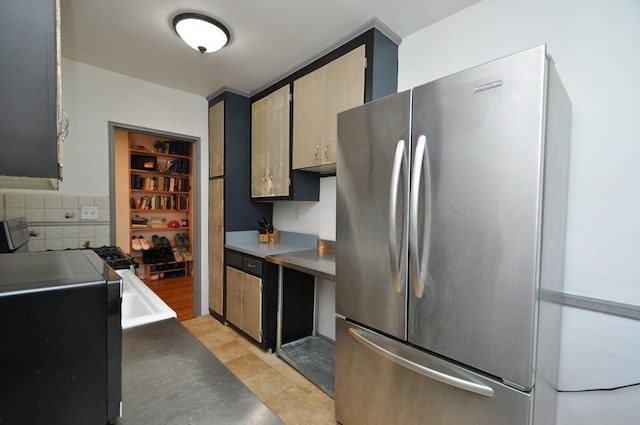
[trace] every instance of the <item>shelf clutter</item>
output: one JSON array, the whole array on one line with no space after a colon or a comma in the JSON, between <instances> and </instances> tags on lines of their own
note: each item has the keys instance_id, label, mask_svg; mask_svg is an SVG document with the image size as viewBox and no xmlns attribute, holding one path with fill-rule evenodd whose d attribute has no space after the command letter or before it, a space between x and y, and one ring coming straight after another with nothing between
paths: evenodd
<instances>
[{"instance_id":1,"label":"shelf clutter","mask_svg":"<svg viewBox=\"0 0 640 425\"><path fill-rule=\"evenodd\" d=\"M174 192L189 192L189 182L188 178L161 176L154 175L152 176L147 176L140 174L131 174L131 189L134 190L155 191Z\"/></svg>"},{"instance_id":2,"label":"shelf clutter","mask_svg":"<svg viewBox=\"0 0 640 425\"><path fill-rule=\"evenodd\" d=\"M187 211L189 210L189 195L144 195L137 198L132 196L130 206L132 210L164 210Z\"/></svg>"},{"instance_id":3,"label":"shelf clutter","mask_svg":"<svg viewBox=\"0 0 640 425\"><path fill-rule=\"evenodd\" d=\"M141 235L136 235L132 236L132 247L134 251L138 251L142 253L142 265L144 269L144 277L153 280L172 277L185 276L191 272L191 264L194 258L189 251L190 241L187 233L180 232L175 234L173 244L167 237L163 236L153 235L151 241L147 241L145 237Z\"/></svg>"}]
</instances>

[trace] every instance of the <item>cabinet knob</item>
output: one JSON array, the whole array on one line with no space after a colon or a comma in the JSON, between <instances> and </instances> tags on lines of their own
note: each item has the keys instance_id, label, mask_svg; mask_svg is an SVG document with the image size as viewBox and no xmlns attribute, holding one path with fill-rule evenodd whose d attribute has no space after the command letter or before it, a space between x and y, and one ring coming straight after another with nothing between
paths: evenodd
<instances>
[{"instance_id":1,"label":"cabinet knob","mask_svg":"<svg viewBox=\"0 0 640 425\"><path fill-rule=\"evenodd\" d=\"M325 144L324 155L325 153L325 159L328 159L329 157L328 153L329 145L327 144Z\"/></svg>"},{"instance_id":2,"label":"cabinet knob","mask_svg":"<svg viewBox=\"0 0 640 425\"><path fill-rule=\"evenodd\" d=\"M317 160L321 159L319 158L319 154L320 146L318 145L316 145L315 150L315 156L316 160Z\"/></svg>"}]
</instances>

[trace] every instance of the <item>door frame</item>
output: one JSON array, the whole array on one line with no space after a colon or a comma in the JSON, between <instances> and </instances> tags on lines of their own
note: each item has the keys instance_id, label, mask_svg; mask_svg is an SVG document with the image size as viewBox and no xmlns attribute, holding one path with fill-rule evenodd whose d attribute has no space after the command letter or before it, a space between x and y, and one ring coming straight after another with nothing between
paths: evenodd
<instances>
[{"instance_id":1,"label":"door frame","mask_svg":"<svg viewBox=\"0 0 640 425\"><path fill-rule=\"evenodd\" d=\"M200 160L202 152L202 145L200 137L128 124L108 121L109 159L109 195L111 200L115 199L116 192L115 173L115 130L121 130L130 132L145 133L164 138L173 138L193 143L194 149L193 163L194 173L192 181L194 202L193 207L193 217L195 224L192 243L194 247L193 264L194 275L193 284L193 311L194 317L200 316L202 304L201 295L201 284L202 266L201 262L202 242L198 229L201 229L201 213L200 208L202 199L200 187L201 171L201 165ZM110 202L110 243L115 245L117 224L116 219L115 202Z\"/></svg>"}]
</instances>

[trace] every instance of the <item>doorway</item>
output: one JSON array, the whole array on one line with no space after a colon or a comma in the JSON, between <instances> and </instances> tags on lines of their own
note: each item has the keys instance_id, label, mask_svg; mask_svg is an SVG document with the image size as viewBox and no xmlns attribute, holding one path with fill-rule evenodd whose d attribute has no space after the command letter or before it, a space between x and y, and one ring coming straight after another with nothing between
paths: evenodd
<instances>
[{"instance_id":1,"label":"doorway","mask_svg":"<svg viewBox=\"0 0 640 425\"><path fill-rule=\"evenodd\" d=\"M200 309L200 241L199 237L200 219L198 212L199 198L198 183L200 138L175 133L109 122L110 158L111 240L138 262L137 276L176 312L179 320L185 320L198 316Z\"/></svg>"}]
</instances>

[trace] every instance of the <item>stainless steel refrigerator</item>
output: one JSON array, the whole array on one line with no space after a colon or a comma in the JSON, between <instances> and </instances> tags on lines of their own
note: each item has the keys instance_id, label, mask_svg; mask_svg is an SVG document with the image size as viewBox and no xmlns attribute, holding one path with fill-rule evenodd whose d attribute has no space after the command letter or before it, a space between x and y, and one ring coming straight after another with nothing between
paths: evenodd
<instances>
[{"instance_id":1,"label":"stainless steel refrigerator","mask_svg":"<svg viewBox=\"0 0 640 425\"><path fill-rule=\"evenodd\" d=\"M539 46L426 84L341 113L338 117L336 284L336 420L345 425L365 424L504 425L554 424L561 312L560 306L545 301L544 294L561 291L563 283L571 104L544 45Z\"/></svg>"}]
</instances>

